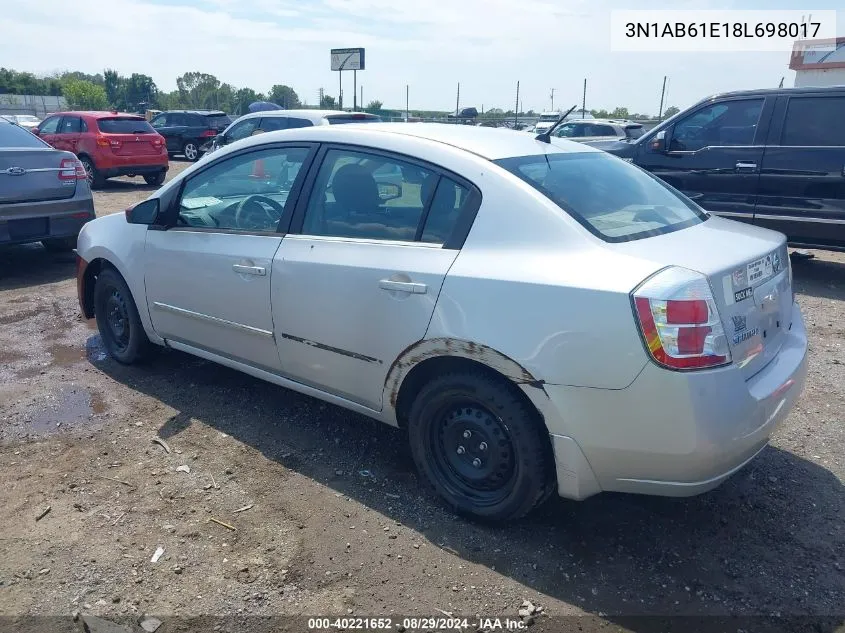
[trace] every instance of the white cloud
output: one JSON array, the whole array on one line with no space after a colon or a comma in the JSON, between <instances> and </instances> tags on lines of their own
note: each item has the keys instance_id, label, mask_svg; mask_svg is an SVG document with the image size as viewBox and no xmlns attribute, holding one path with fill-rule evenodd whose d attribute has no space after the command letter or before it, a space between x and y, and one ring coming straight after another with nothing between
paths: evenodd
<instances>
[{"instance_id":1,"label":"white cloud","mask_svg":"<svg viewBox=\"0 0 845 633\"><path fill-rule=\"evenodd\" d=\"M787 57L777 54L747 54L738 58L700 54L614 54L609 51L609 14L617 0L576 0L564 4L542 0L320 0L202 0L202 4L163 4L163 0L74 0L72 12L63 0L5 0L0 55L5 66L42 73L71 68L96 73L109 66L124 73L141 72L151 75L162 89L174 89L176 76L191 70L208 72L229 83L262 91L277 83L288 83L312 104L321 85L330 94L337 93L337 74L329 71L329 48L363 45L367 50L367 70L357 74L367 100L378 98L388 106L404 107L405 83L410 84L411 107L447 109L454 107L456 83L461 82L462 105L512 108L517 80L521 81L521 100L527 110L548 108L550 88L556 88L556 104L565 107L580 102L583 79L589 77L587 107L627 106L632 111L656 112L663 74L671 76L668 103L683 107L711 92L749 87L773 86L787 73ZM351 72L343 75L347 105L351 100ZM671 4L679 9L693 1Z\"/></svg>"}]
</instances>

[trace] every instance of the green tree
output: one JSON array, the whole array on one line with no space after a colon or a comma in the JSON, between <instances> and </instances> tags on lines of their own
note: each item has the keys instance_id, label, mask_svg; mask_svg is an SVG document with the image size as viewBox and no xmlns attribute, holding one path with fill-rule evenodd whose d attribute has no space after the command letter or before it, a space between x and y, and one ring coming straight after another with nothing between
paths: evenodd
<instances>
[{"instance_id":1,"label":"green tree","mask_svg":"<svg viewBox=\"0 0 845 633\"><path fill-rule=\"evenodd\" d=\"M291 87L284 85L274 85L271 89L267 96L267 100L280 105L286 109L295 109L300 107L301 103L297 94Z\"/></svg>"},{"instance_id":2,"label":"green tree","mask_svg":"<svg viewBox=\"0 0 845 633\"><path fill-rule=\"evenodd\" d=\"M616 107L610 114L610 118L624 119L628 119L630 115L628 109L624 107Z\"/></svg>"},{"instance_id":3,"label":"green tree","mask_svg":"<svg viewBox=\"0 0 845 633\"><path fill-rule=\"evenodd\" d=\"M666 109L663 114L664 118L667 118L673 116L679 112L681 112L679 108L675 106L671 106L667 108Z\"/></svg>"},{"instance_id":4,"label":"green tree","mask_svg":"<svg viewBox=\"0 0 845 633\"><path fill-rule=\"evenodd\" d=\"M597 110L590 110L591 114L596 118L600 119L604 119L611 118L610 114L607 110L603 109Z\"/></svg>"},{"instance_id":5,"label":"green tree","mask_svg":"<svg viewBox=\"0 0 845 633\"><path fill-rule=\"evenodd\" d=\"M241 88L234 93L234 105L232 113L238 115L244 114L248 112L248 106L255 101L264 101L264 96L250 88Z\"/></svg>"},{"instance_id":6,"label":"green tree","mask_svg":"<svg viewBox=\"0 0 845 633\"><path fill-rule=\"evenodd\" d=\"M142 110L152 107L158 102L158 89L155 83L151 77L143 74L133 73L130 77L124 80L124 92L125 108L131 110Z\"/></svg>"},{"instance_id":7,"label":"green tree","mask_svg":"<svg viewBox=\"0 0 845 633\"><path fill-rule=\"evenodd\" d=\"M114 69L106 69L103 74L104 83L104 87L108 101L112 108L122 110L126 108L125 99L125 80Z\"/></svg>"},{"instance_id":8,"label":"green tree","mask_svg":"<svg viewBox=\"0 0 845 633\"><path fill-rule=\"evenodd\" d=\"M337 107L336 99L333 96L324 94L321 100L320 104L320 108L325 109L336 109Z\"/></svg>"},{"instance_id":9,"label":"green tree","mask_svg":"<svg viewBox=\"0 0 845 633\"><path fill-rule=\"evenodd\" d=\"M77 79L70 79L64 82L63 89L63 95L67 99L69 107L76 110L105 110L108 106L108 99L104 88L89 81Z\"/></svg>"},{"instance_id":10,"label":"green tree","mask_svg":"<svg viewBox=\"0 0 845 633\"><path fill-rule=\"evenodd\" d=\"M371 100L367 105L365 109L366 112L377 113L381 111L383 107L383 103L378 100Z\"/></svg>"},{"instance_id":11,"label":"green tree","mask_svg":"<svg viewBox=\"0 0 845 633\"><path fill-rule=\"evenodd\" d=\"M176 81L178 90L182 101L186 107L200 109L211 108L216 107L214 102L217 91L220 86L220 82L214 75L198 72L188 72L180 76Z\"/></svg>"}]
</instances>

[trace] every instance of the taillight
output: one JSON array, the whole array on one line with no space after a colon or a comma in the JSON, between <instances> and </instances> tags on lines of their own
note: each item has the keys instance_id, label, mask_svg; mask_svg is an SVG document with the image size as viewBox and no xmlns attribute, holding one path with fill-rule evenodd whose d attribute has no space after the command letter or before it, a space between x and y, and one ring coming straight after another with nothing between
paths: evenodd
<instances>
[{"instance_id":1,"label":"taillight","mask_svg":"<svg viewBox=\"0 0 845 633\"><path fill-rule=\"evenodd\" d=\"M634 291L633 296L635 314L648 351L655 362L666 367L679 370L707 368L730 363L731 358L727 340L708 280L698 272L672 266L651 277Z\"/></svg>"},{"instance_id":2,"label":"taillight","mask_svg":"<svg viewBox=\"0 0 845 633\"><path fill-rule=\"evenodd\" d=\"M73 158L61 159L58 175L59 179L63 181L82 180L88 178L84 167L78 159Z\"/></svg>"},{"instance_id":3,"label":"taillight","mask_svg":"<svg viewBox=\"0 0 845 633\"><path fill-rule=\"evenodd\" d=\"M212 130L208 129L210 130L204 130L200 135L201 138L205 138L214 137L218 134L215 130Z\"/></svg>"},{"instance_id":4,"label":"taillight","mask_svg":"<svg viewBox=\"0 0 845 633\"><path fill-rule=\"evenodd\" d=\"M122 144L120 140L116 139L109 138L104 136L98 136L96 139L96 145L100 147L104 147L119 148Z\"/></svg>"},{"instance_id":5,"label":"taillight","mask_svg":"<svg viewBox=\"0 0 845 633\"><path fill-rule=\"evenodd\" d=\"M152 144L154 147L160 147L162 146L164 141L163 137L159 136L158 136L154 138L153 137Z\"/></svg>"}]
</instances>

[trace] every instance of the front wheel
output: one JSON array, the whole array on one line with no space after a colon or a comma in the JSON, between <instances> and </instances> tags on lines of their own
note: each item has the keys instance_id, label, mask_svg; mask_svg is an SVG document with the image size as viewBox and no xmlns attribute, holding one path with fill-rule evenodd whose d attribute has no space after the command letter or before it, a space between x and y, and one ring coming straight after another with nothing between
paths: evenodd
<instances>
[{"instance_id":1,"label":"front wheel","mask_svg":"<svg viewBox=\"0 0 845 633\"><path fill-rule=\"evenodd\" d=\"M470 371L444 374L432 380L421 389L411 408L409 419L409 437L412 454L418 469L443 499L457 512L475 518L497 522L517 519L528 513L548 497L555 485L553 458L547 430L536 412L510 382L480 372Z\"/></svg>"},{"instance_id":2,"label":"front wheel","mask_svg":"<svg viewBox=\"0 0 845 633\"><path fill-rule=\"evenodd\" d=\"M152 350L152 345L143 328L137 308L127 284L117 271L111 268L105 268L97 278L94 293L95 316L99 332L109 355L122 364L131 364L146 358Z\"/></svg>"},{"instance_id":3,"label":"front wheel","mask_svg":"<svg viewBox=\"0 0 845 633\"><path fill-rule=\"evenodd\" d=\"M193 162L198 160L200 154L198 145L192 141L188 141L183 146L183 153L186 159Z\"/></svg>"},{"instance_id":4,"label":"front wheel","mask_svg":"<svg viewBox=\"0 0 845 633\"><path fill-rule=\"evenodd\" d=\"M162 170L153 174L145 174L143 177L145 181L148 185L159 186L164 183L166 176L166 170Z\"/></svg>"}]
</instances>

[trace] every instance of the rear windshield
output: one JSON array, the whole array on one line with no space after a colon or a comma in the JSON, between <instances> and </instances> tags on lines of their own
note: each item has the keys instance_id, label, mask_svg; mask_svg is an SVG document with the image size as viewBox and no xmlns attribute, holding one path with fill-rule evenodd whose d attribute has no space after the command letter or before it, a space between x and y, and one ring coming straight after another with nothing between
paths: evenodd
<instances>
[{"instance_id":1,"label":"rear windshield","mask_svg":"<svg viewBox=\"0 0 845 633\"><path fill-rule=\"evenodd\" d=\"M155 133L155 131L145 119L125 117L117 118L103 118L97 120L97 125L100 131L104 133L119 134L140 134Z\"/></svg>"},{"instance_id":2,"label":"rear windshield","mask_svg":"<svg viewBox=\"0 0 845 633\"><path fill-rule=\"evenodd\" d=\"M675 231L703 222L708 216L692 202L647 172L605 152L565 153L510 158L494 161L544 194L594 234L607 242L620 242L634 240Z\"/></svg>"},{"instance_id":3,"label":"rear windshield","mask_svg":"<svg viewBox=\"0 0 845 633\"><path fill-rule=\"evenodd\" d=\"M640 138L644 133L644 128L640 125L635 125L633 126L625 126L625 133L627 138L634 139Z\"/></svg>"},{"instance_id":4,"label":"rear windshield","mask_svg":"<svg viewBox=\"0 0 845 633\"><path fill-rule=\"evenodd\" d=\"M377 122L383 121L380 117L375 115L358 113L359 114L337 115L331 115L326 117L330 124L366 123Z\"/></svg>"},{"instance_id":5,"label":"rear windshield","mask_svg":"<svg viewBox=\"0 0 845 633\"><path fill-rule=\"evenodd\" d=\"M44 148L48 146L28 130L13 124L4 122L0 122L0 148Z\"/></svg>"},{"instance_id":6,"label":"rear windshield","mask_svg":"<svg viewBox=\"0 0 845 633\"><path fill-rule=\"evenodd\" d=\"M205 115L205 123L209 126L215 128L224 128L230 125L231 121L228 116L224 115Z\"/></svg>"}]
</instances>

